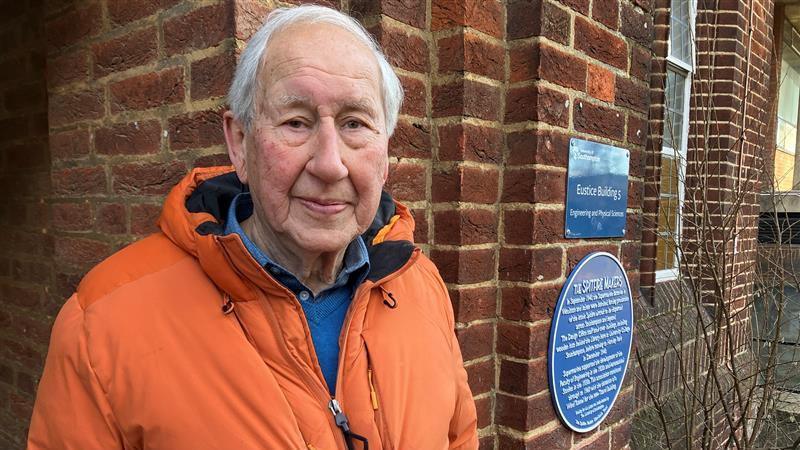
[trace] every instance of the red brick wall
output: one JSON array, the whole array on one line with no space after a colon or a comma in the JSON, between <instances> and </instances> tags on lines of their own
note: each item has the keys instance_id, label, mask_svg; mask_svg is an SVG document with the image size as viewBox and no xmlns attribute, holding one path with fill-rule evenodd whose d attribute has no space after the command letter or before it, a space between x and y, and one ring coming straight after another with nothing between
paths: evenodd
<instances>
[{"instance_id":1,"label":"red brick wall","mask_svg":"<svg viewBox=\"0 0 800 450\"><path fill-rule=\"evenodd\" d=\"M390 192L411 207L417 221L416 240L438 265L449 288L458 322L457 329L478 410L482 448L619 448L628 442L633 403L632 384L627 380L614 411L597 431L581 436L566 431L553 412L546 383L546 347L552 309L561 286L572 267L589 251L606 250L621 258L637 290L645 138L647 133L649 57L653 26L651 4L640 0L405 0L346 0L328 3L351 11L375 34L400 76L407 96L391 146ZM47 38L49 147L53 159L43 164L44 181L52 180L52 191L41 205L52 224L46 227L53 270L47 283L32 284L52 307L44 311L36 305L37 323L44 336L57 308L89 267L118 248L152 231L159 205L166 191L192 166L226 162L219 117L236 54L272 2L254 0L186 2L172 0L49 2L44 27ZM564 240L564 200L568 139L574 136L620 146L632 151L626 238L588 241ZM18 395L29 406L38 368L34 363ZM20 442L28 410L4 420L15 427L11 437ZM41 338L33 359L39 364L44 350ZM2 370L9 358L0 358L0 387L5 388Z\"/></svg>"},{"instance_id":2,"label":"red brick wall","mask_svg":"<svg viewBox=\"0 0 800 450\"><path fill-rule=\"evenodd\" d=\"M0 6L3 12L0 21L0 192L4 193L0 205L0 227L3 231L0 237L0 449L21 448L20 440L25 431L49 333L51 316L59 306L50 302L47 291L52 272L51 266L52 240L48 232L47 196L50 186L47 115L47 91L45 79L45 47L41 2L18 2L4 1Z\"/></svg>"}]
</instances>

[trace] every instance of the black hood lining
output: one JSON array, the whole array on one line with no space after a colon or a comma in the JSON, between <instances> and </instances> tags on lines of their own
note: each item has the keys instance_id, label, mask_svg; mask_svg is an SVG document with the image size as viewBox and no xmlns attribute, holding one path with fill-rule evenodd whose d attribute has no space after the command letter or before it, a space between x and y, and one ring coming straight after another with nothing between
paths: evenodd
<instances>
[{"instance_id":1,"label":"black hood lining","mask_svg":"<svg viewBox=\"0 0 800 450\"><path fill-rule=\"evenodd\" d=\"M190 194L185 203L187 210L192 213L207 213L213 216L216 221L207 221L196 227L196 232L202 235L223 235L230 205L236 195L249 190L248 186L240 181L235 172L230 172L206 180L198 185L196 189ZM411 256L415 247L413 243L408 241L386 241L373 246L372 242L379 231L390 222L391 218L396 214L396 206L390 194L383 190L377 212L369 228L362 234L362 238L367 246L370 259L370 272L367 278L373 282L393 272L403 266Z\"/></svg>"}]
</instances>

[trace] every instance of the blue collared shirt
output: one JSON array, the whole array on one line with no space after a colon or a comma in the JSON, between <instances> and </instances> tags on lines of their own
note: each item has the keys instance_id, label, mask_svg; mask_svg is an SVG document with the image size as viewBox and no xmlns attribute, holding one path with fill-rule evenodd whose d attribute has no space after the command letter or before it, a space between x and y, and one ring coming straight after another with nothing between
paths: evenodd
<instances>
[{"instance_id":1,"label":"blue collared shirt","mask_svg":"<svg viewBox=\"0 0 800 450\"><path fill-rule=\"evenodd\" d=\"M338 369L339 353L339 337L349 305L357 287L366 277L369 270L368 252L362 238L358 236L350 243L345 251L342 267L333 285L316 295L291 273L268 257L247 235L241 227L240 222L250 217L253 211L252 197L248 191L237 195L231 203L225 227L225 234L237 233L250 254L261 265L280 283L293 292L304 310L320 367L331 394L334 394Z\"/></svg>"}]
</instances>

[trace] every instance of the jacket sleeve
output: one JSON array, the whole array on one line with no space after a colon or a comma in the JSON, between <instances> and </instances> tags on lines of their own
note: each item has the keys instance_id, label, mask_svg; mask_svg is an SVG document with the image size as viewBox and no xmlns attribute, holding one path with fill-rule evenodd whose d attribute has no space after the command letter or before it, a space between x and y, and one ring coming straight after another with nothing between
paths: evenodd
<instances>
[{"instance_id":1,"label":"jacket sleeve","mask_svg":"<svg viewBox=\"0 0 800 450\"><path fill-rule=\"evenodd\" d=\"M27 450L57 449L62 450L109 450L125 448L108 401L90 361L84 312L78 301L77 296L73 295L62 308L54 324L44 370L38 389L29 431Z\"/></svg>"},{"instance_id":2,"label":"jacket sleeve","mask_svg":"<svg viewBox=\"0 0 800 450\"><path fill-rule=\"evenodd\" d=\"M457 399L453 417L451 418L448 436L450 449L465 450L478 449L479 445L477 431L477 413L472 393L468 383L467 373L464 367L462 354L455 332L455 321L451 300L444 284L440 278L441 287L444 291L446 315L452 341L452 357L456 379Z\"/></svg>"},{"instance_id":3,"label":"jacket sleeve","mask_svg":"<svg viewBox=\"0 0 800 450\"><path fill-rule=\"evenodd\" d=\"M450 422L449 437L450 444L449 449L478 449L477 423L477 415L474 400L468 383L466 371L463 366L462 356L459 345L454 332L453 333L453 347L454 361L457 377L457 402L453 417Z\"/></svg>"}]
</instances>

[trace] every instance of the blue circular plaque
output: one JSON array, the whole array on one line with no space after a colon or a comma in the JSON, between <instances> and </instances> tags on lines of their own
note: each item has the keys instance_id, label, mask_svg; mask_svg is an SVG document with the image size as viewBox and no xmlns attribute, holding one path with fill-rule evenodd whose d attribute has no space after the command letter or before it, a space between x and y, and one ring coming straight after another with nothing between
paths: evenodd
<instances>
[{"instance_id":1,"label":"blue circular plaque","mask_svg":"<svg viewBox=\"0 0 800 450\"><path fill-rule=\"evenodd\" d=\"M597 427L609 413L620 391L625 375L632 342L633 317L632 298L628 279L624 269L616 257L606 252L595 252L584 257L570 274L563 287L557 303L551 327L548 355L548 372L550 389L556 411L566 426L577 432L587 432Z\"/></svg>"}]
</instances>

